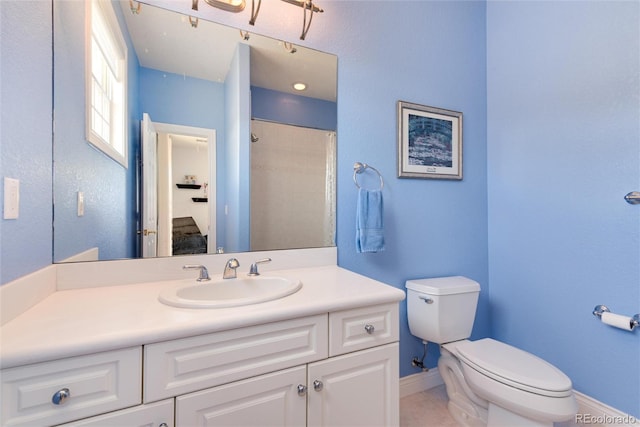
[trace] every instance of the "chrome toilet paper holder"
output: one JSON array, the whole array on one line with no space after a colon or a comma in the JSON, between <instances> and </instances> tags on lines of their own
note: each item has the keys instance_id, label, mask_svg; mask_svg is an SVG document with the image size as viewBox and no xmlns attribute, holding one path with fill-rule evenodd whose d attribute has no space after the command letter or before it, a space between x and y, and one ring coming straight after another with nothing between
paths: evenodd
<instances>
[{"instance_id":1,"label":"chrome toilet paper holder","mask_svg":"<svg viewBox=\"0 0 640 427\"><path fill-rule=\"evenodd\" d=\"M597 305L594 309L592 314L600 319L602 318L602 314L606 312L611 312L609 308L607 306L603 305ZM630 319L630 330L633 331L636 327L640 326L640 314L636 314L631 318Z\"/></svg>"}]
</instances>

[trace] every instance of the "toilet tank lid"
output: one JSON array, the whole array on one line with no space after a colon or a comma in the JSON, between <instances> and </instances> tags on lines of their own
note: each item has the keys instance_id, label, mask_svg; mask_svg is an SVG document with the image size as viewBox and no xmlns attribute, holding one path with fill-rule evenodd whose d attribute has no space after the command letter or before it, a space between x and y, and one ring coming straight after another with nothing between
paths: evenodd
<instances>
[{"instance_id":1,"label":"toilet tank lid","mask_svg":"<svg viewBox=\"0 0 640 427\"><path fill-rule=\"evenodd\" d=\"M471 279L461 276L453 276L449 277L429 278L420 279L406 280L405 288L429 295L445 295L465 293L476 292L480 292L480 287L479 283Z\"/></svg>"}]
</instances>

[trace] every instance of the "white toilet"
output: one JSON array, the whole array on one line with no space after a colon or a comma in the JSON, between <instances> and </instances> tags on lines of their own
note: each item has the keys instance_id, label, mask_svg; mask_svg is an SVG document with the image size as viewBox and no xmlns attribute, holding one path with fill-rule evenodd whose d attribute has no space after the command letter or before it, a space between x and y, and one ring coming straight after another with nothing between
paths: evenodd
<instances>
[{"instance_id":1,"label":"white toilet","mask_svg":"<svg viewBox=\"0 0 640 427\"><path fill-rule=\"evenodd\" d=\"M424 341L441 344L441 356L438 362L438 369L445 383L449 400L448 409L458 423L464 426L553 426L553 423L573 419L578 409L572 388L571 380L557 368L532 354L492 339L468 340L473 326L480 287L478 283L468 278L458 276L407 281L407 314L411 333Z\"/></svg>"}]
</instances>

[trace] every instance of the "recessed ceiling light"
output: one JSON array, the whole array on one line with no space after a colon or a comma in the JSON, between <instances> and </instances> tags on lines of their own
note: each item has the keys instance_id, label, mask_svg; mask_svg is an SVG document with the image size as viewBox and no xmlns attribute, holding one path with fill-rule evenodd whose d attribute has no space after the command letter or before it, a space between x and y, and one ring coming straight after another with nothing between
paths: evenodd
<instances>
[{"instance_id":1,"label":"recessed ceiling light","mask_svg":"<svg viewBox=\"0 0 640 427\"><path fill-rule=\"evenodd\" d=\"M294 82L293 87L294 89L300 91L304 91L306 88L307 87L305 83L299 82L295 83Z\"/></svg>"}]
</instances>

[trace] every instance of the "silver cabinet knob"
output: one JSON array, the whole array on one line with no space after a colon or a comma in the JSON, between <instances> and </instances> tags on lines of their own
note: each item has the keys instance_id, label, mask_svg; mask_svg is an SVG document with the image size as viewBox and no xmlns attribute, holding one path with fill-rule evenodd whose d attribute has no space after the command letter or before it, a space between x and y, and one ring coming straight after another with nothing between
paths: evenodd
<instances>
[{"instance_id":1,"label":"silver cabinet knob","mask_svg":"<svg viewBox=\"0 0 640 427\"><path fill-rule=\"evenodd\" d=\"M317 391L321 391L323 388L323 383L319 380L315 380L313 383L314 390Z\"/></svg>"},{"instance_id":2,"label":"silver cabinet knob","mask_svg":"<svg viewBox=\"0 0 640 427\"><path fill-rule=\"evenodd\" d=\"M624 197L627 202L634 205L636 204L640 204L640 192L636 191L632 191L625 195Z\"/></svg>"},{"instance_id":3,"label":"silver cabinet knob","mask_svg":"<svg viewBox=\"0 0 640 427\"><path fill-rule=\"evenodd\" d=\"M297 387L297 392L299 396L305 396L307 391L307 386L302 384L299 384Z\"/></svg>"},{"instance_id":4,"label":"silver cabinet knob","mask_svg":"<svg viewBox=\"0 0 640 427\"><path fill-rule=\"evenodd\" d=\"M166 423L162 423L157 427L168 427L168 424Z\"/></svg>"},{"instance_id":5,"label":"silver cabinet knob","mask_svg":"<svg viewBox=\"0 0 640 427\"><path fill-rule=\"evenodd\" d=\"M64 388L56 392L52 397L52 402L53 404L58 405L62 404L67 398L71 397L71 394L69 389L68 388Z\"/></svg>"},{"instance_id":6,"label":"silver cabinet knob","mask_svg":"<svg viewBox=\"0 0 640 427\"><path fill-rule=\"evenodd\" d=\"M373 334L375 330L375 328L374 326L370 324L366 324L364 328L367 333L369 334Z\"/></svg>"}]
</instances>

